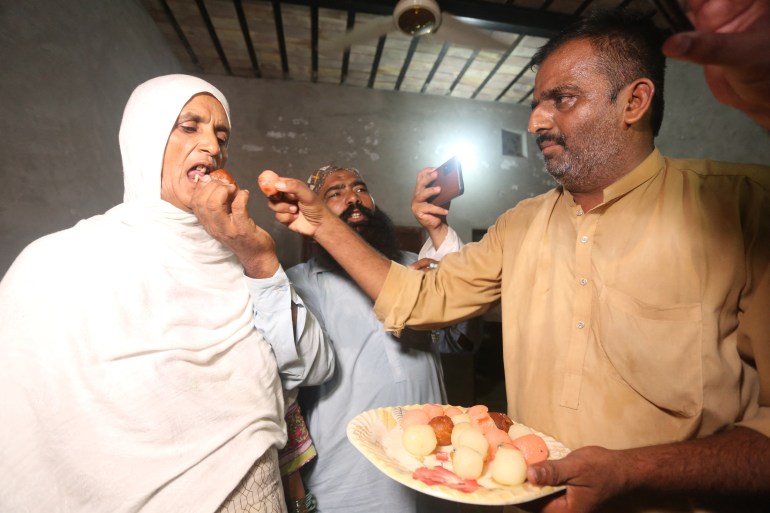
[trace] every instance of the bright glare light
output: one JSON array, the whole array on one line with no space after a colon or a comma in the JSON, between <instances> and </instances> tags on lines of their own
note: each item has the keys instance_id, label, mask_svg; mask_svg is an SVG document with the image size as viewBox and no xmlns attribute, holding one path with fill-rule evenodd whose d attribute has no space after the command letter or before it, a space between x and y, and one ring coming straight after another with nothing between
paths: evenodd
<instances>
[{"instance_id":1,"label":"bright glare light","mask_svg":"<svg viewBox=\"0 0 770 513\"><path fill-rule=\"evenodd\" d=\"M464 173L475 171L477 164L477 157L475 147L470 143L466 141L462 141L449 147L449 151L445 160L453 156L459 157Z\"/></svg>"}]
</instances>

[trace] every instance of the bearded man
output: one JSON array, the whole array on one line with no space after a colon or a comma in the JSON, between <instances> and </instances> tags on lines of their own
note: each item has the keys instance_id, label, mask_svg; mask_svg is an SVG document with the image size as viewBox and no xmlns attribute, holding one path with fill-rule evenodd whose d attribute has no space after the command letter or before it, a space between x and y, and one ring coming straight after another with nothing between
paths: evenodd
<instances>
[{"instance_id":1,"label":"bearded man","mask_svg":"<svg viewBox=\"0 0 770 513\"><path fill-rule=\"evenodd\" d=\"M767 166L664 157L654 144L662 122L665 60L661 52L663 34L643 12L596 10L555 36L532 57L537 68L528 129L536 137L548 171L560 184L549 192L523 201L500 216L481 241L445 258L435 273L416 273L369 250L300 182L282 178L275 185L288 201L271 204L278 220L322 244L375 302L374 309L388 330L398 331L407 326L439 326L477 315L499 302L503 315L503 349L509 417L563 441L573 451L564 458L532 464L527 479L536 485L566 485L566 490L525 508L550 513L766 512L770 490L770 316L770 170Z\"/></svg>"},{"instance_id":2,"label":"bearded man","mask_svg":"<svg viewBox=\"0 0 770 513\"><path fill-rule=\"evenodd\" d=\"M321 249L320 255L287 271L288 276L310 311L314 313L333 345L336 359L336 371L330 380L319 386L300 389L300 404L319 457L301 469L305 485L316 497L320 511L331 512L394 511L403 512L455 510L453 504L426 496L402 485L379 471L347 440L345 426L359 413L378 407L446 402L437 344L432 344L430 331L406 331L398 338L387 332L374 316L371 300L325 250ZM417 263L418 255L400 250L393 223L386 213L377 207L361 175L356 169L326 166L311 174L308 184L323 200L331 211L351 227L370 245L387 258L405 265ZM460 243L455 233L445 224L426 225L423 218L418 219L427 228L430 238L420 253L439 260L444 252L458 250ZM426 169L418 177L415 197L426 198L430 193ZM444 337L455 336L457 332L448 330L443 330ZM447 214L444 209L437 207L432 211ZM435 248L438 254L427 251ZM443 234L437 240L436 232Z\"/></svg>"}]
</instances>

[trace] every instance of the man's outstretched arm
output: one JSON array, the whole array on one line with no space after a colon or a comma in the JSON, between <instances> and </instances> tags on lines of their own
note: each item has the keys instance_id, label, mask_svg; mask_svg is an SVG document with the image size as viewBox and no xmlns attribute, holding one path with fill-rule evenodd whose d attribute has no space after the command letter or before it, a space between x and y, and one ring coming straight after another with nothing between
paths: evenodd
<instances>
[{"instance_id":1,"label":"man's outstretched arm","mask_svg":"<svg viewBox=\"0 0 770 513\"><path fill-rule=\"evenodd\" d=\"M322 246L351 277L368 296L376 301L390 269L391 261L371 247L343 221L326 207L325 203L301 181L289 178L281 178L274 184L281 194L269 197L269 206L275 213L276 219L293 231L311 237Z\"/></svg>"}]
</instances>

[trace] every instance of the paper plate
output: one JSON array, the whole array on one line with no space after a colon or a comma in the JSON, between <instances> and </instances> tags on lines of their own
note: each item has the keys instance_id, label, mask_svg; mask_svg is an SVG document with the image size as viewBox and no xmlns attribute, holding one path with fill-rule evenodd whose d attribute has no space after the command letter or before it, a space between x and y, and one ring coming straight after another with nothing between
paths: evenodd
<instances>
[{"instance_id":1,"label":"paper plate","mask_svg":"<svg viewBox=\"0 0 770 513\"><path fill-rule=\"evenodd\" d=\"M451 460L440 462L433 454L421 459L407 453L401 442L402 430L398 422L404 409L422 408L422 404L405 406L378 408L363 412L351 420L347 427L347 437L356 448L384 474L402 484L425 494L457 502L482 505L506 505L527 502L562 490L566 487L536 486L527 482L516 486L501 485L491 479L488 467L477 481L480 487L473 492L467 493L442 485L430 485L412 478L412 474L416 469L424 466L429 468L440 465L452 471ZM551 437L533 430L532 432L542 437L549 449L549 459L561 459L570 452L568 448Z\"/></svg>"}]
</instances>

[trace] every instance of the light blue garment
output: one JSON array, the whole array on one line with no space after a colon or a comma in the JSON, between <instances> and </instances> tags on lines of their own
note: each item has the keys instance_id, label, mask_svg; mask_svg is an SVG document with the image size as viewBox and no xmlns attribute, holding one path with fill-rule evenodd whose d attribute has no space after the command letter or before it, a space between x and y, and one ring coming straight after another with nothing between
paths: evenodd
<instances>
[{"instance_id":1,"label":"light blue garment","mask_svg":"<svg viewBox=\"0 0 770 513\"><path fill-rule=\"evenodd\" d=\"M262 279L244 278L253 303L254 325L273 349L284 391L290 391L301 385L318 385L331 377L334 369L334 353L319 324L313 315L308 313L302 300L293 289L284 270L280 266L273 277ZM296 321L292 320L291 304L296 305Z\"/></svg>"},{"instance_id":2,"label":"light blue garment","mask_svg":"<svg viewBox=\"0 0 770 513\"><path fill-rule=\"evenodd\" d=\"M337 367L332 379L319 386L302 388L300 394L303 413L318 454L316 460L302 468L305 485L317 498L319 510L323 513L387 511L405 513L418 511L417 492L396 482L381 472L360 453L346 438L346 427L349 421L360 413L373 408L420 403L442 403L444 399L440 363L431 345L430 332L405 331L399 339L386 333L372 311L372 302L347 275L334 266L317 258L287 270L290 280L333 343ZM408 264L416 260L414 253L402 253L401 263Z\"/></svg>"}]
</instances>

